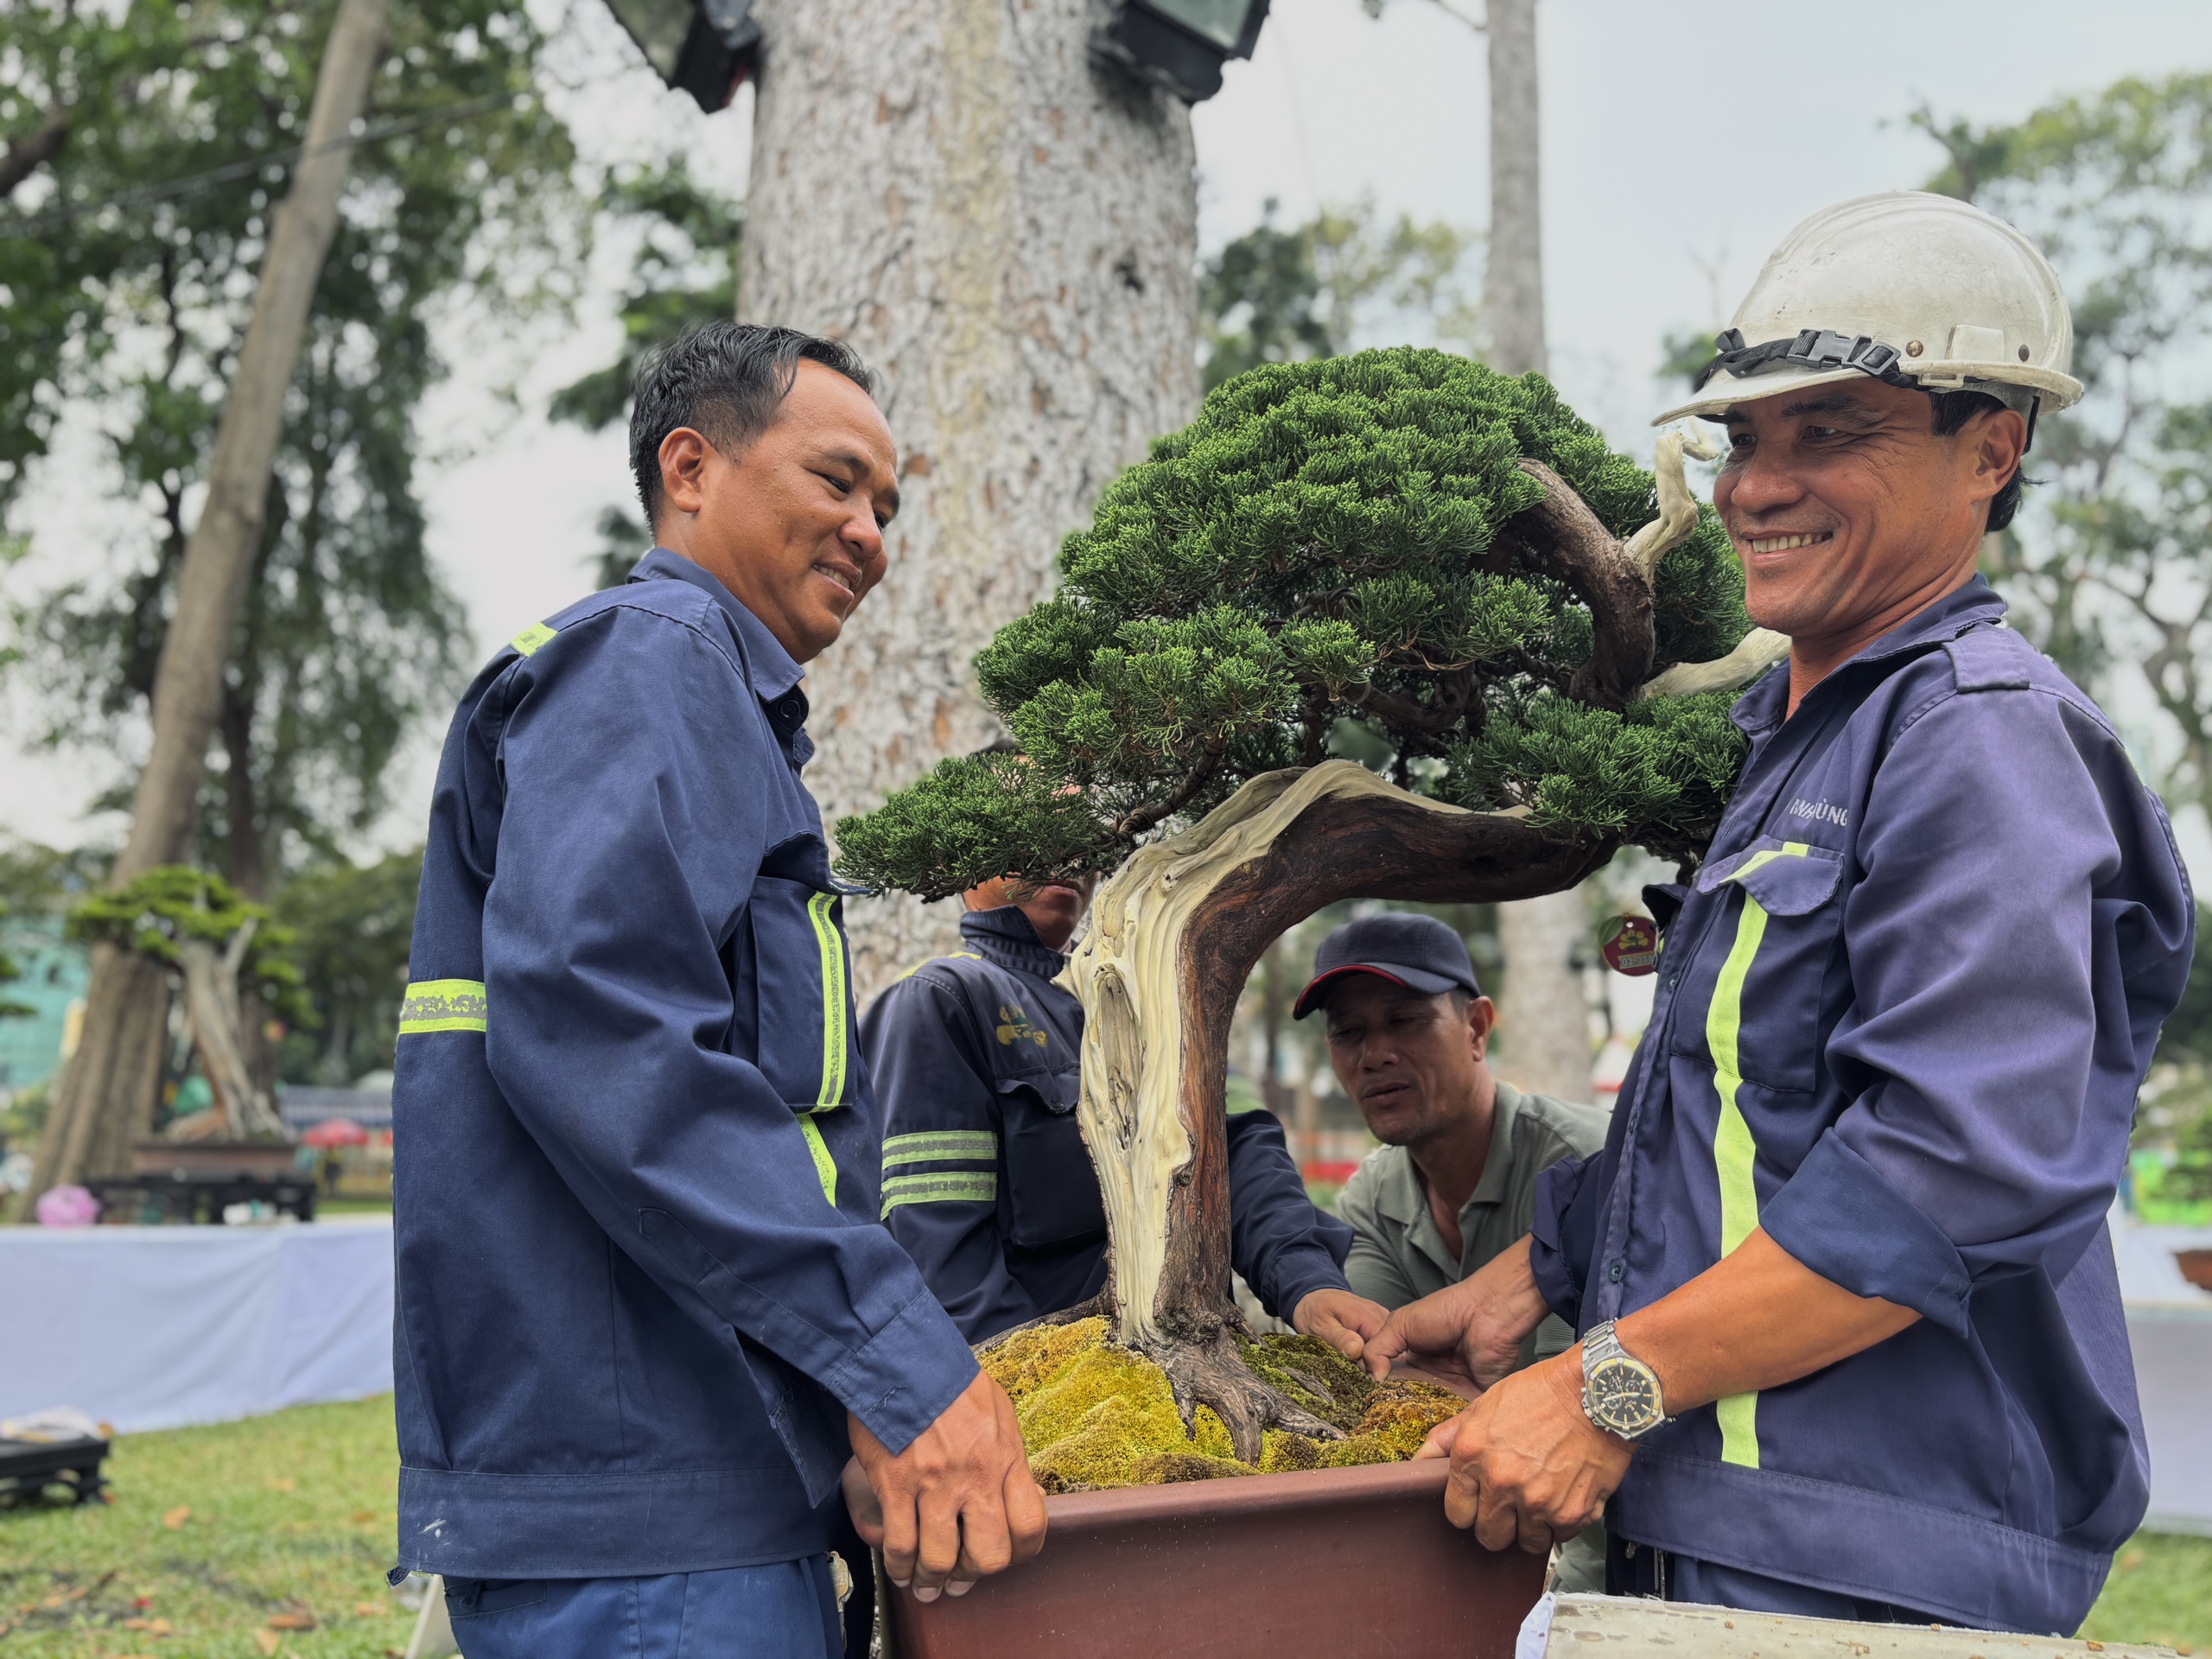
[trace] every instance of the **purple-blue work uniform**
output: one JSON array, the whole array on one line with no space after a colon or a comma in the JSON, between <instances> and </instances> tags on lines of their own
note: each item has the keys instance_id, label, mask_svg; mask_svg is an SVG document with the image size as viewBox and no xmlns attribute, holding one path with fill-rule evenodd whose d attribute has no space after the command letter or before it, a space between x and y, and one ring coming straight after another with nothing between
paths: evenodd
<instances>
[{"instance_id":1,"label":"purple-blue work uniform","mask_svg":"<svg viewBox=\"0 0 2212 1659\"><path fill-rule=\"evenodd\" d=\"M820 1606L852 1412L894 1453L933 1421L977 1374L968 1344L880 1219L880 1118L855 1039L846 944L818 814L798 775L810 754L799 669L761 623L698 566L656 549L622 588L595 594L518 636L467 691L448 734L434 798L395 1082L399 1564L453 1580L469 1653L582 1654L677 1652L688 1629L715 1651L821 1655L836 1635ZM509 1580L561 1580L541 1595Z\"/></svg>"},{"instance_id":2,"label":"purple-blue work uniform","mask_svg":"<svg viewBox=\"0 0 2212 1659\"><path fill-rule=\"evenodd\" d=\"M1041 943L1024 912L1012 906L963 915L961 951L925 962L874 1001L861 1023L861 1042L886 1113L883 1200L886 1221L971 1342L1090 1300L1104 1287L1108 1235L1100 1186L1077 1122L1084 1014L1079 999L1055 982L1065 958ZM1230 1115L1227 1128L1232 1264L1268 1311L1287 1322L1311 1291L1350 1288L1342 1268L1354 1238L1351 1226L1313 1205L1274 1114L1257 1108Z\"/></svg>"},{"instance_id":3,"label":"purple-blue work uniform","mask_svg":"<svg viewBox=\"0 0 2212 1659\"><path fill-rule=\"evenodd\" d=\"M2136 1094L2190 962L2195 906L2166 817L2097 708L2018 635L1998 626L2005 607L1978 577L1871 645L1812 689L1787 720L1787 669L1773 670L1735 706L1752 754L1693 887L1646 891L1666 928L1656 1005L1601 1154L1554 1166L1539 1180L1532 1263L1550 1306L1582 1329L1649 1305L1707 1269L1756 1228L1827 1281L1921 1313L1907 1331L1793 1383L1695 1408L1643 1439L1606 1516L1614 1539L1732 1573L1981 1626L2044 1633L2075 1630L2147 1503L2145 1451L2107 1218L2123 1167Z\"/></svg>"}]
</instances>

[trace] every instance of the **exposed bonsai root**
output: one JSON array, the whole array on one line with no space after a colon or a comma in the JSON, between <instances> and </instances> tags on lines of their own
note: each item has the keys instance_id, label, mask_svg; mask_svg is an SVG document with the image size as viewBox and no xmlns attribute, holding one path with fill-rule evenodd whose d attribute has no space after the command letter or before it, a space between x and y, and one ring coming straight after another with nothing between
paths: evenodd
<instances>
[{"instance_id":1,"label":"exposed bonsai root","mask_svg":"<svg viewBox=\"0 0 2212 1659\"><path fill-rule=\"evenodd\" d=\"M1166 1371L1186 1434L1197 1439L1196 1409L1201 1404L1211 1408L1227 1428L1237 1460L1257 1466L1262 1458L1263 1430L1282 1429L1320 1440L1343 1440L1344 1431L1308 1412L1252 1374L1230 1332L1224 1328L1205 1341L1171 1341L1147 1348L1147 1354Z\"/></svg>"}]
</instances>

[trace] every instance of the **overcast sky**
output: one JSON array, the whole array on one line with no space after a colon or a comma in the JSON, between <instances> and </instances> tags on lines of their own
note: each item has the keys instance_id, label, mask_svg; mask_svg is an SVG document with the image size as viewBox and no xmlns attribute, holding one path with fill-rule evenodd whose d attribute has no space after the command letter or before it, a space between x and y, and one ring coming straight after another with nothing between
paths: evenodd
<instances>
[{"instance_id":1,"label":"overcast sky","mask_svg":"<svg viewBox=\"0 0 2212 1659\"><path fill-rule=\"evenodd\" d=\"M1546 298L1554 377L1571 402L1622 444L1649 451L1643 425L1661 404L1659 340L1671 328L1714 327L1787 228L1821 205L1861 193L1921 184L1942 158L1903 118L1924 101L1947 118L2011 119L2063 94L2090 92L2123 76L2212 67L2212 8L2197 0L2012 0L2001 8L1956 0L1863 0L1821 5L1712 0L1689 9L1634 0L1543 0L1539 8ZM1203 240L1211 248L1249 227L1274 197L1289 219L1370 192L1385 209L1480 226L1488 217L1484 41L1428 0L1391 0L1376 22L1353 0L1275 0L1254 60L1230 67L1222 94L1197 111ZM442 343L456 372L425 413L433 549L468 609L479 654L581 594L597 512L627 493L620 435L591 438L528 413L534 398L612 356L619 334L606 302L515 352L459 326ZM606 155L638 155L670 142L690 144L707 174L742 189L750 99L709 119L627 64L612 26L587 12L588 34L573 48L589 81L568 113ZM81 817L86 789L82 759L25 755L15 733L0 733L0 826L60 844L117 830ZM37 537L39 556L5 578L12 584L47 579L71 545L115 524L48 480L18 522ZM435 734L426 734L379 839L392 846L419 836ZM526 413L505 416L486 386L518 380ZM618 251L608 251L597 274L602 296L620 275Z\"/></svg>"}]
</instances>

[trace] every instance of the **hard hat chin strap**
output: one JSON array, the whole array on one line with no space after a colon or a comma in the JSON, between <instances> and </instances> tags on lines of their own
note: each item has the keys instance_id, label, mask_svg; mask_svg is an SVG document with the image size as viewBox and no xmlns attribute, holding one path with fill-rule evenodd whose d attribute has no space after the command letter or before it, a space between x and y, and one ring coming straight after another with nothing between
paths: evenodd
<instances>
[{"instance_id":1,"label":"hard hat chin strap","mask_svg":"<svg viewBox=\"0 0 2212 1659\"><path fill-rule=\"evenodd\" d=\"M1895 347L1864 334L1853 336L1826 329L1805 329L1790 340L1778 340L1746 346L1739 329L1729 328L1715 339L1718 355L1700 372L1693 389L1701 391L1716 374L1725 372L1735 378L1744 378L1772 365L1816 371L1851 368L1893 385L1913 389L1917 382L1897 367L1904 354Z\"/></svg>"}]
</instances>

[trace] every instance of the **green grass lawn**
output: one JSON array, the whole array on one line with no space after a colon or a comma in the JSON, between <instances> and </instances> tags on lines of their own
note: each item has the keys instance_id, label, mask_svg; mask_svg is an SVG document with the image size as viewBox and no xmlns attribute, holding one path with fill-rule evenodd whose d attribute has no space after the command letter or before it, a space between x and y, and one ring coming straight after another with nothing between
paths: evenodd
<instances>
[{"instance_id":1,"label":"green grass lawn","mask_svg":"<svg viewBox=\"0 0 2212 1659\"><path fill-rule=\"evenodd\" d=\"M108 1505L0 1510L0 1649L10 1659L115 1659L132 1654L168 1659L256 1659L276 1650L304 1659L375 1659L403 1650L414 1619L383 1584L392 1558L397 1460L389 1397L355 1403L302 1408L241 1423L123 1437L107 1464L115 1501ZM2103 1641L2154 1642L2212 1656L2212 1540L2142 1534L2126 1548L2082 1634ZM313 1631L272 1631L271 1617L306 1614L316 1622ZM166 1635L143 1626L165 1620Z\"/></svg>"},{"instance_id":2,"label":"green grass lawn","mask_svg":"<svg viewBox=\"0 0 2212 1659\"><path fill-rule=\"evenodd\" d=\"M273 1651L324 1659L374 1659L404 1649L414 1620L383 1582L394 1554L397 1458L390 1396L359 1402L302 1408L234 1424L122 1437L105 1466L115 1501L105 1505L0 1509L0 1651L10 1659L109 1659L132 1654L176 1659L258 1659ZM270 1630L270 1618L305 1613L316 1622L312 1632ZM167 1635L144 1626L166 1620Z\"/></svg>"}]
</instances>

